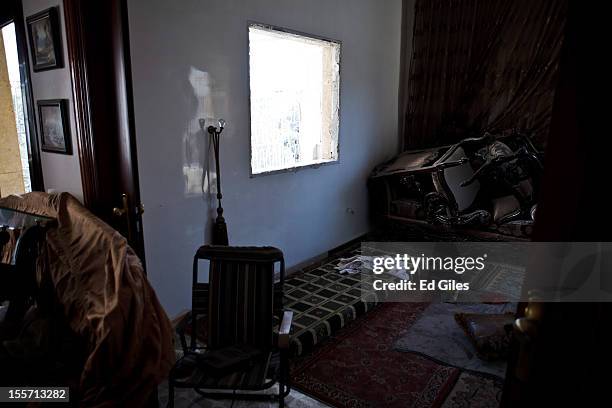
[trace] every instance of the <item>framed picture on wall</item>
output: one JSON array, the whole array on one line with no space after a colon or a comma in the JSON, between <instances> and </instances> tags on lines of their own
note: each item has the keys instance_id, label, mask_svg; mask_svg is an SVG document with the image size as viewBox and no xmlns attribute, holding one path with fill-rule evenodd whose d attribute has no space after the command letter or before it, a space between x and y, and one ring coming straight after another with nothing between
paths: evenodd
<instances>
[{"instance_id":1,"label":"framed picture on wall","mask_svg":"<svg viewBox=\"0 0 612 408\"><path fill-rule=\"evenodd\" d=\"M52 7L29 17L26 20L32 58L33 68L35 72L63 67L63 59L58 12L56 7Z\"/></svg>"},{"instance_id":2,"label":"framed picture on wall","mask_svg":"<svg viewBox=\"0 0 612 408\"><path fill-rule=\"evenodd\" d=\"M37 102L39 114L39 120L41 132L41 151L72 155L72 148L69 124L67 113L68 100L63 99L57 100L40 100Z\"/></svg>"}]
</instances>

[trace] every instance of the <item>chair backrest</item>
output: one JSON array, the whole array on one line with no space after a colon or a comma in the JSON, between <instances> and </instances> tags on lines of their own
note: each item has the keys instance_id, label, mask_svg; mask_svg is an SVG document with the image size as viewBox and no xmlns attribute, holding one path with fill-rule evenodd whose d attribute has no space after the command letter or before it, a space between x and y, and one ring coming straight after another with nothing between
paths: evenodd
<instances>
[{"instance_id":1,"label":"chair backrest","mask_svg":"<svg viewBox=\"0 0 612 408\"><path fill-rule=\"evenodd\" d=\"M198 313L195 307L202 304L196 300L201 285L198 281L196 264L198 259L206 259L210 261L207 310L208 318L208 348L212 349L239 344L246 344L261 348L269 348L273 341L273 315L282 309L282 287L284 280L284 263L282 251L272 247L241 247L219 246L203 246L197 251L194 262L194 313ZM275 285L274 267L276 262L280 263L280 281Z\"/></svg>"},{"instance_id":2,"label":"chair backrest","mask_svg":"<svg viewBox=\"0 0 612 408\"><path fill-rule=\"evenodd\" d=\"M480 182L477 180L467 186L461 186L462 182L468 179L475 173L469 161L460 165L446 168L432 174L433 182L437 191L442 194L448 199L449 203L455 207L457 211L461 212L469 208L474 202L480 190ZM459 144L452 147L435 163L438 164L449 162L458 161L468 156Z\"/></svg>"}]
</instances>

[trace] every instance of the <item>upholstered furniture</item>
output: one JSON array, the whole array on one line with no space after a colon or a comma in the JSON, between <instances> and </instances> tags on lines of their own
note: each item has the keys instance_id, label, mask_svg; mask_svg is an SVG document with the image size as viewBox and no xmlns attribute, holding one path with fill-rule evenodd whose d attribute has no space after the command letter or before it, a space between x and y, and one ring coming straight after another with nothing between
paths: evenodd
<instances>
[{"instance_id":1,"label":"upholstered furniture","mask_svg":"<svg viewBox=\"0 0 612 408\"><path fill-rule=\"evenodd\" d=\"M12 214L5 218L6 211L0 211L0 224L20 229L19 241L13 253L36 269L26 274L18 259L15 265L8 265L8 273L16 267L17 271L0 292L7 292L10 303L3 323L20 321L16 318L26 311L22 324L17 325L17 335L0 342L0 361L4 350L17 359L17 370L0 370L10 375L9 381L0 382L15 385L66 385L70 387L70 401L76 406L142 406L156 392L158 383L166 379L175 359L172 327L144 273L142 264L123 236L94 216L75 198L67 193L52 194L33 192L22 195L0 198L0 207L9 208ZM49 227L40 245L26 245L30 231L42 226L45 219ZM34 223L14 223L25 213L34 215ZM19 300L19 292L26 295L26 299ZM0 338L7 332L0 328Z\"/></svg>"},{"instance_id":2,"label":"upholstered furniture","mask_svg":"<svg viewBox=\"0 0 612 408\"><path fill-rule=\"evenodd\" d=\"M530 234L534 218L539 178L542 171L541 155L527 136L513 131L507 134L494 135L486 134L481 137L465 139L453 145L404 152L391 160L376 167L370 176L369 185L371 208L377 220L397 221L447 228L459 228L522 238L527 238Z\"/></svg>"},{"instance_id":3,"label":"upholstered furniture","mask_svg":"<svg viewBox=\"0 0 612 408\"><path fill-rule=\"evenodd\" d=\"M512 325L516 317L514 313L493 314L475 313L455 313L455 319L474 346L479 358L490 361L507 358L510 342L510 334Z\"/></svg>"},{"instance_id":4,"label":"upholstered furniture","mask_svg":"<svg viewBox=\"0 0 612 408\"><path fill-rule=\"evenodd\" d=\"M280 407L284 406L284 397L290 393L288 359L290 339L289 334L293 312L283 310L282 299L285 276L283 253L278 249L271 247L238 247L209 245L199 248L194 257L192 303L192 310L177 327L184 353L172 369L169 379L169 407L174 405L174 388L192 388L197 392L209 398L268 399L278 400ZM235 349L249 350L241 364L228 363L228 369L222 372L211 369L211 355L217 365L222 364L223 355L231 354L240 361L240 352ZM205 345L198 345L198 318L206 314L208 330ZM209 261L209 281L208 286L199 280L199 264L203 261ZM258 393L245 393L240 391L258 391L267 389L278 383L278 393L274 395ZM275 316L280 322L277 334L274 329ZM184 334L188 327L191 338L189 345ZM275 265L279 266L278 279L275 283Z\"/></svg>"}]
</instances>

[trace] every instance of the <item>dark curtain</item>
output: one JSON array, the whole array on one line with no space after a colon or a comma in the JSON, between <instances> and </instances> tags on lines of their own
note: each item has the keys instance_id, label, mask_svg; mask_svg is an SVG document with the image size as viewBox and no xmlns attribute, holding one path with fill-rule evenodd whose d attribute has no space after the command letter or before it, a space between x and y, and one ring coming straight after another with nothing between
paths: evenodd
<instances>
[{"instance_id":1,"label":"dark curtain","mask_svg":"<svg viewBox=\"0 0 612 408\"><path fill-rule=\"evenodd\" d=\"M536 144L543 147L547 138L567 9L567 0L416 0L414 11L414 30L411 44L403 44L404 51L400 95L400 128L404 149L422 147L455 142L464 137L481 135L485 131L496 133L516 129L532 133ZM410 18L409 0L404 1L404 19ZM407 55L406 48L411 48L413 55Z\"/></svg>"}]
</instances>

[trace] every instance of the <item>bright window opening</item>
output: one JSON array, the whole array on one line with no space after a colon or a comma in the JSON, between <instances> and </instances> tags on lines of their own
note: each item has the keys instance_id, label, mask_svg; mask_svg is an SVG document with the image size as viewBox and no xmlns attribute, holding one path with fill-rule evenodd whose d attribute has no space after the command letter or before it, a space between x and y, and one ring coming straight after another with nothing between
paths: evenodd
<instances>
[{"instance_id":1,"label":"bright window opening","mask_svg":"<svg viewBox=\"0 0 612 408\"><path fill-rule=\"evenodd\" d=\"M251 174L257 174L338 161L340 57L340 42L319 39L275 29L267 26L252 24L249 28L250 100L251 112Z\"/></svg>"},{"instance_id":2,"label":"bright window opening","mask_svg":"<svg viewBox=\"0 0 612 408\"><path fill-rule=\"evenodd\" d=\"M17 47L15 28L14 23L10 23L0 29L0 160L0 198L12 194L21 194L32 191L30 175L30 151L27 138L25 111Z\"/></svg>"}]
</instances>

